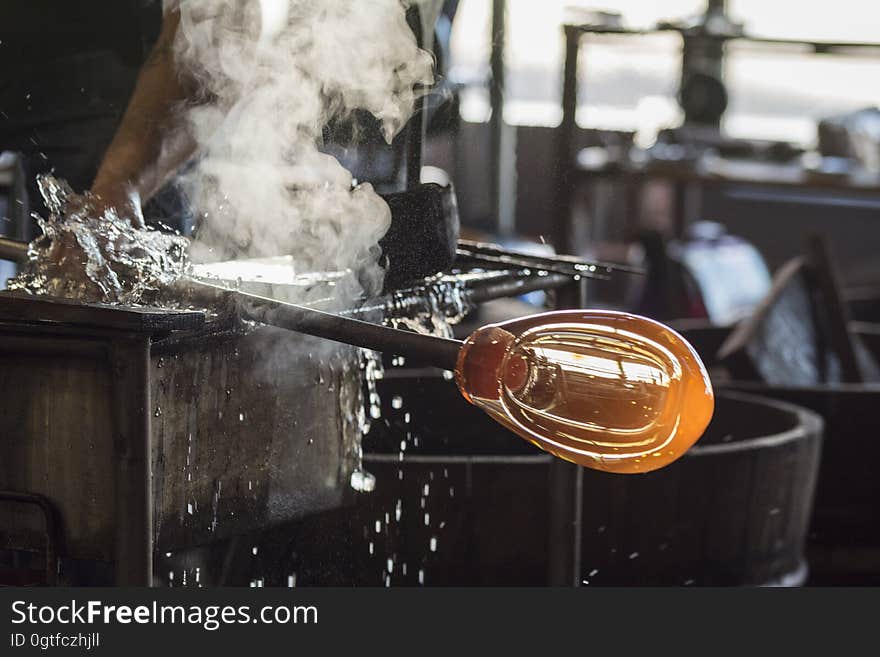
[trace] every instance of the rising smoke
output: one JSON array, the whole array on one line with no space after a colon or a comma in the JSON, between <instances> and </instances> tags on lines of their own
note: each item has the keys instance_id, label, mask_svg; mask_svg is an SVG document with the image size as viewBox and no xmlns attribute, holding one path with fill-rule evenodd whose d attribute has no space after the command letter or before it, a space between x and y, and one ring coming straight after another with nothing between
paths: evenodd
<instances>
[{"instance_id":1,"label":"rising smoke","mask_svg":"<svg viewBox=\"0 0 880 657\"><path fill-rule=\"evenodd\" d=\"M406 3L401 0L183 0L180 5L181 25L175 46L177 61L199 88L203 101L187 108L184 125L199 146L201 156L182 182L202 223L192 255L198 261L290 254L298 272L354 270L364 290L347 290L347 295L380 290L383 272L378 264L380 240L390 225L390 209L367 183L353 188L351 175L335 159L320 152L322 129L333 119L364 109L380 120L389 141L401 128L413 112L417 86L432 82L432 58L419 48L406 19Z\"/></svg>"}]
</instances>

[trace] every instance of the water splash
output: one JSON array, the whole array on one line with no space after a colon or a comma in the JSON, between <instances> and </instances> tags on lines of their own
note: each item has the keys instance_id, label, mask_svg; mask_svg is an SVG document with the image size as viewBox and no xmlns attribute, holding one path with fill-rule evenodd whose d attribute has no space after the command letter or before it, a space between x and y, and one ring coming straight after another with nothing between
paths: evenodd
<instances>
[{"instance_id":1,"label":"water splash","mask_svg":"<svg viewBox=\"0 0 880 657\"><path fill-rule=\"evenodd\" d=\"M49 218L36 217L44 235L31 242L27 260L20 274L9 281L8 289L34 294L76 299L84 302L132 305L152 304L160 292L183 275L187 267L187 240L181 236L168 234L149 228L140 228L111 209L99 210L98 199L89 193L77 195L66 182L49 175L40 175L38 179L38 186L50 212Z\"/></svg>"},{"instance_id":2,"label":"water splash","mask_svg":"<svg viewBox=\"0 0 880 657\"><path fill-rule=\"evenodd\" d=\"M385 310L388 324L394 328L404 329L420 333L448 338L452 337L452 327L464 319L475 307L469 299L465 276L438 275L426 280L418 289L393 292Z\"/></svg>"}]
</instances>

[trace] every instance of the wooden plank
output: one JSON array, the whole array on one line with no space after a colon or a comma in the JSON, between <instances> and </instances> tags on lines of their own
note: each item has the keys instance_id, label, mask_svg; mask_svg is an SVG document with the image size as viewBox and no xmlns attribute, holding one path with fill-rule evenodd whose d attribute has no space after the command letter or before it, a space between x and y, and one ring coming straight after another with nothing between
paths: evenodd
<instances>
[{"instance_id":1,"label":"wooden plank","mask_svg":"<svg viewBox=\"0 0 880 657\"><path fill-rule=\"evenodd\" d=\"M806 261L799 257L785 265L777 275L770 293L749 318L736 327L721 347L718 358L729 370L734 379L749 381L756 380L778 385L812 385L824 382L827 377L827 362L819 349L820 337L813 320L812 295L805 276Z\"/></svg>"},{"instance_id":2,"label":"wooden plank","mask_svg":"<svg viewBox=\"0 0 880 657\"><path fill-rule=\"evenodd\" d=\"M735 328L720 348L718 358L736 380L759 381L773 385L806 386L833 383L860 383L880 380L880 368L867 348L849 326L849 312L843 300L839 279L827 246L820 237L811 237L808 244L808 256L794 259L785 265L776 276L770 292L749 318Z\"/></svg>"},{"instance_id":3,"label":"wooden plank","mask_svg":"<svg viewBox=\"0 0 880 657\"><path fill-rule=\"evenodd\" d=\"M849 325L850 318L848 308L843 301L839 277L826 238L817 234L811 234L807 241L809 272L813 278L822 302L817 308L817 320L823 323L830 349L836 354L841 366L842 383L863 383L864 378L856 353L853 337L850 332Z\"/></svg>"}]
</instances>

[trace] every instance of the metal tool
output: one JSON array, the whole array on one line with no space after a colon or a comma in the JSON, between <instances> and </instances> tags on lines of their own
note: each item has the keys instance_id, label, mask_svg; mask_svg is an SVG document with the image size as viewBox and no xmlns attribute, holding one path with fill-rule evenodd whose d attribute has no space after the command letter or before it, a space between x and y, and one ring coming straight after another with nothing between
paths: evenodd
<instances>
[{"instance_id":1,"label":"metal tool","mask_svg":"<svg viewBox=\"0 0 880 657\"><path fill-rule=\"evenodd\" d=\"M506 249L498 245L459 239L457 253L459 258L507 267L528 267L545 271L589 278L606 279L615 273L640 275L645 273L643 269L624 265L600 262L590 262L575 257L563 255L541 256L514 250Z\"/></svg>"},{"instance_id":2,"label":"metal tool","mask_svg":"<svg viewBox=\"0 0 880 657\"><path fill-rule=\"evenodd\" d=\"M27 260L28 252L29 247L27 243L11 239L0 237L0 259L16 262L23 262Z\"/></svg>"},{"instance_id":3,"label":"metal tool","mask_svg":"<svg viewBox=\"0 0 880 657\"><path fill-rule=\"evenodd\" d=\"M177 285L179 292L208 305L233 307L240 316L252 321L368 349L390 353L455 372L457 385L465 398L524 439L557 456L586 467L620 473L647 472L676 460L703 434L715 408L711 384L699 357L686 341L670 329L648 319L623 313L581 310L546 314L477 329L465 342L396 329L195 280L183 279Z\"/></svg>"},{"instance_id":4,"label":"metal tool","mask_svg":"<svg viewBox=\"0 0 880 657\"><path fill-rule=\"evenodd\" d=\"M707 372L693 348L674 331L652 320L623 313L585 310L548 313L478 329L465 342L400 330L203 283L204 288L235 306L240 315L253 321L359 347L397 355L455 372L457 385L465 398L516 434L549 453L582 466L617 473L642 473L662 467L679 458L699 439L712 417L715 399Z\"/></svg>"}]
</instances>

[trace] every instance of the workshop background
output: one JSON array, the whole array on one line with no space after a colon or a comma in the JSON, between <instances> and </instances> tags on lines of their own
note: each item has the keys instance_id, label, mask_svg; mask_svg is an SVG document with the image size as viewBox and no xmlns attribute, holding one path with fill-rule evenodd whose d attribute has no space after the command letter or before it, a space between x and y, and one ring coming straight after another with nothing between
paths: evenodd
<instances>
[{"instance_id":1,"label":"workshop background","mask_svg":"<svg viewBox=\"0 0 880 657\"><path fill-rule=\"evenodd\" d=\"M593 309L630 313L660 321L688 340L705 365L715 392L715 414L703 438L677 462L648 474L622 475L583 469L538 450L463 400L452 367L427 367L392 350L368 356L348 346L333 352L255 306L236 317L150 303L118 308L0 295L0 584L215 586L749 586L878 585L880 577L880 258L880 10L869 0L794 3L759 0L448 0L413 4L408 25L435 58L436 80L413 117L389 145L372 118L355 115L325 127L322 145L362 182L370 182L391 207L392 230L380 243L389 269L375 305L387 326L462 340L481 327L556 309ZM39 209L27 163L18 150L0 142L0 235L8 240L0 280L16 275L15 247L39 234L30 211ZM347 277L273 280L278 262L260 261L267 277L250 280L233 259L204 270L256 294L318 303ZM198 212L162 204L162 195L144 212L155 225L198 237ZM242 332L241 321L276 323ZM414 338L412 354L427 354Z\"/></svg>"}]
</instances>

